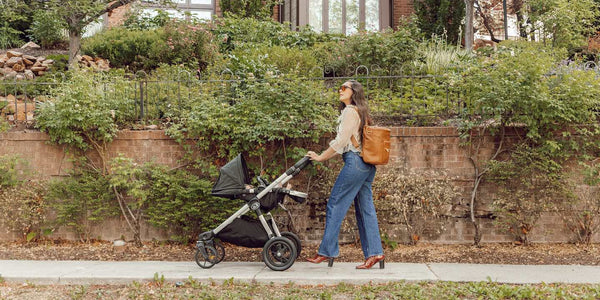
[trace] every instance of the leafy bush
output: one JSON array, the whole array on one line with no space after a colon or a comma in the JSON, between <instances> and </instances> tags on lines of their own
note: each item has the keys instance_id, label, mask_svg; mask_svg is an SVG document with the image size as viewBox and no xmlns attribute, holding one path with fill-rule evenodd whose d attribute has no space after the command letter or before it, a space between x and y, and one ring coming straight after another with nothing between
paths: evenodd
<instances>
[{"instance_id":1,"label":"leafy bush","mask_svg":"<svg viewBox=\"0 0 600 300\"><path fill-rule=\"evenodd\" d=\"M16 155L2 155L0 158L0 189L4 188L13 187L21 184L24 179L28 177L29 170L27 162L22 159Z\"/></svg>"},{"instance_id":2,"label":"leafy bush","mask_svg":"<svg viewBox=\"0 0 600 300\"><path fill-rule=\"evenodd\" d=\"M158 49L161 62L172 64L182 64L202 72L213 60L217 53L216 46L212 44L212 34L202 26L197 24L175 20L173 20L164 27L164 31L166 44L160 44L164 47Z\"/></svg>"},{"instance_id":3,"label":"leafy bush","mask_svg":"<svg viewBox=\"0 0 600 300\"><path fill-rule=\"evenodd\" d=\"M317 64L315 58L312 56L310 51L293 48L288 48L280 46L263 46L265 45L254 48L242 48L232 51L227 60L222 67L216 66L218 69L210 70L225 75L231 73L240 78L247 78L250 73L252 77L261 79L268 75L281 74L301 76L301 77L320 76L320 74L315 73Z\"/></svg>"},{"instance_id":4,"label":"leafy bush","mask_svg":"<svg viewBox=\"0 0 600 300\"><path fill-rule=\"evenodd\" d=\"M0 212L0 220L8 232L16 232L25 240L29 241L39 238L44 234L49 233L49 230L45 229L46 221L47 206L44 197L46 187L44 182L33 178L27 163L19 157L14 155L5 155L0 157L0 206L4 208Z\"/></svg>"},{"instance_id":5,"label":"leafy bush","mask_svg":"<svg viewBox=\"0 0 600 300\"><path fill-rule=\"evenodd\" d=\"M461 21L465 16L465 2L460 0L418 0L413 3L415 12L417 25L425 36L429 37L435 35L441 36L443 35L447 37L449 43L455 43L461 39L460 33L462 33L461 26Z\"/></svg>"},{"instance_id":6,"label":"leafy bush","mask_svg":"<svg viewBox=\"0 0 600 300\"><path fill-rule=\"evenodd\" d=\"M222 0L219 4L221 9L223 13L236 15L236 16L252 18L263 19L269 18L272 14L273 8L278 2L278 0L266 0L268 1L260 0Z\"/></svg>"},{"instance_id":7,"label":"leafy bush","mask_svg":"<svg viewBox=\"0 0 600 300\"><path fill-rule=\"evenodd\" d=\"M166 167L147 163L139 166L131 160L120 156L111 160L111 172L108 177L110 186L114 191L122 212L122 216L126 219L137 243L141 242L140 229L141 220L146 218L154 226L173 230L173 239L178 241L187 242L195 238L200 232L210 229L223 221L235 210L232 202L210 196L212 183L182 170L169 171Z\"/></svg>"},{"instance_id":8,"label":"leafy bush","mask_svg":"<svg viewBox=\"0 0 600 300\"><path fill-rule=\"evenodd\" d=\"M130 14L124 22L123 26L130 30L153 30L165 26L171 19L167 11L156 9L157 15L152 17L144 13L142 10L136 9Z\"/></svg>"},{"instance_id":9,"label":"leafy bush","mask_svg":"<svg viewBox=\"0 0 600 300\"><path fill-rule=\"evenodd\" d=\"M107 178L97 171L85 166L82 162L78 162L75 169L70 172L69 176L61 180L57 180L50 183L46 197L49 205L55 210L56 214L54 222L57 226L66 226L75 232L79 237L81 241L88 241L92 238L91 234L91 230L94 225L98 225L108 217L114 216L118 215L118 209Z\"/></svg>"},{"instance_id":10,"label":"leafy bush","mask_svg":"<svg viewBox=\"0 0 600 300\"><path fill-rule=\"evenodd\" d=\"M399 168L393 168L377 175L374 181L374 200L380 218L392 224L401 224L406 231L407 237L402 239L413 245L417 244L426 232L430 234L440 234L444 229L443 222L444 214L448 212L454 199L459 196L457 188L453 186L450 179L443 174L434 172L426 173L419 173ZM387 233L388 239L399 239L397 232Z\"/></svg>"},{"instance_id":11,"label":"leafy bush","mask_svg":"<svg viewBox=\"0 0 600 300\"><path fill-rule=\"evenodd\" d=\"M36 10L33 16L33 21L30 27L27 31L29 34L31 39L39 43L44 48L48 48L53 46L58 43L66 41L67 38L65 34L66 24L57 16L50 11L42 10Z\"/></svg>"},{"instance_id":12,"label":"leafy bush","mask_svg":"<svg viewBox=\"0 0 600 300\"><path fill-rule=\"evenodd\" d=\"M121 27L114 27L83 40L81 49L82 53L104 58L109 60L112 67L121 68L128 68L133 71L154 69L161 61L159 54L165 46L165 38L163 29L149 30L131 30Z\"/></svg>"},{"instance_id":13,"label":"leafy bush","mask_svg":"<svg viewBox=\"0 0 600 300\"><path fill-rule=\"evenodd\" d=\"M133 104L126 99L118 97L110 97L115 95L106 92L115 90L121 91L126 89L127 82L122 79L114 78L110 85L103 84L103 78L94 74L79 71L74 73L72 77L67 82L54 92L55 98L41 104L37 116L36 126L43 131L49 133L51 141L60 144L65 144L83 150L92 147L99 151L115 137L120 124L124 124L132 119L133 113Z\"/></svg>"},{"instance_id":14,"label":"leafy bush","mask_svg":"<svg viewBox=\"0 0 600 300\"><path fill-rule=\"evenodd\" d=\"M42 237L51 233L51 229L45 227L47 223L46 216L48 211L46 202L44 198L46 191L46 186L44 182L39 180L24 180L22 183L8 188L2 188L0 191L0 204L3 208L0 212L0 220L3 220L4 226L8 232L15 232L28 242Z\"/></svg>"},{"instance_id":15,"label":"leafy bush","mask_svg":"<svg viewBox=\"0 0 600 300\"><path fill-rule=\"evenodd\" d=\"M591 244L593 235L597 233L600 228L600 193L599 189L600 179L600 170L598 164L593 163L589 164L582 164L584 177L583 184L573 186L573 191L574 197L570 199L572 201L566 201L559 206L559 212L566 226L574 235L576 243Z\"/></svg>"},{"instance_id":16,"label":"leafy bush","mask_svg":"<svg viewBox=\"0 0 600 300\"><path fill-rule=\"evenodd\" d=\"M532 148L525 145L520 145L511 154L511 159L506 161L491 161L490 179L498 184L500 188L492 203L493 210L497 218L495 222L501 229L514 236L516 240L526 245L529 243L529 234L534 228L542 213L554 210L558 205L569 197L568 189L562 173L562 166L550 158L553 156L545 152L543 148Z\"/></svg>"},{"instance_id":17,"label":"leafy bush","mask_svg":"<svg viewBox=\"0 0 600 300\"><path fill-rule=\"evenodd\" d=\"M185 243L195 240L199 233L212 229L229 217L235 211L241 207L241 203L211 196L213 182L183 170L167 170L165 166L149 165L142 166L148 173L148 183L149 187L148 206L145 212L149 222L156 227L167 229L172 233L171 239Z\"/></svg>"},{"instance_id":18,"label":"leafy bush","mask_svg":"<svg viewBox=\"0 0 600 300\"><path fill-rule=\"evenodd\" d=\"M201 26L193 23L176 20L172 20L163 27L152 30L132 30L122 27L113 28L102 32L84 40L82 44L82 52L108 59L113 67L127 68L133 71L144 70L152 70L162 63L171 64L182 64L197 70L203 70L214 58L216 54L216 46L212 45L212 35Z\"/></svg>"},{"instance_id":19,"label":"leafy bush","mask_svg":"<svg viewBox=\"0 0 600 300\"><path fill-rule=\"evenodd\" d=\"M205 155L204 160L211 162L218 158L223 159L231 158L240 153L245 153L252 157L264 155L266 145L281 145L279 155L286 153L295 153L293 148L286 148L286 141L297 139L310 139L315 141L326 132L331 132L334 119L333 101L329 102L333 97L327 98L320 94L319 83L296 78L274 77L263 80L245 80L233 82L229 85L221 82L207 82L202 85L203 90L191 104L188 112L184 114L182 123L168 129L168 134L183 144L187 138L197 140L196 148ZM282 167L269 160L268 164L276 168L277 172Z\"/></svg>"},{"instance_id":20,"label":"leafy bush","mask_svg":"<svg viewBox=\"0 0 600 300\"><path fill-rule=\"evenodd\" d=\"M306 27L299 31L294 31L284 24L271 20L259 20L252 18L241 18L234 16L215 19L208 25L216 40L219 44L219 52L226 53L238 48L251 47L261 44L268 46L279 46L301 48L307 48L312 47L319 38L319 35Z\"/></svg>"},{"instance_id":21,"label":"leafy bush","mask_svg":"<svg viewBox=\"0 0 600 300\"><path fill-rule=\"evenodd\" d=\"M417 58L417 46L418 36L414 35L417 30L413 27L402 27L395 31L377 32L370 33L364 32L349 36L345 40L339 41L334 41L318 44L315 48L315 53L318 63L326 68L324 72L334 74L337 76L354 76L355 73L362 74L363 70L357 68L360 66L365 66L372 71L371 75L376 75L405 74L407 70L413 60Z\"/></svg>"}]
</instances>

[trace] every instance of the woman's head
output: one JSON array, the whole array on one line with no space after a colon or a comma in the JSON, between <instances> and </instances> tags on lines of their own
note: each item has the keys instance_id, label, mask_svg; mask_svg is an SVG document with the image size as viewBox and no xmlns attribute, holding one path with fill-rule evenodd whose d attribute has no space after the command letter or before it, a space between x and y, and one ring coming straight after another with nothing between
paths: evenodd
<instances>
[{"instance_id":1,"label":"woman's head","mask_svg":"<svg viewBox=\"0 0 600 300\"><path fill-rule=\"evenodd\" d=\"M362 127L366 124L370 124L370 118L368 105L367 101L365 97L364 90L362 84L355 80L348 80L342 84L339 89L340 98L341 104L341 109L345 108L346 105L355 105L358 109L359 114L361 119L361 125L360 127L362 135Z\"/></svg>"}]
</instances>

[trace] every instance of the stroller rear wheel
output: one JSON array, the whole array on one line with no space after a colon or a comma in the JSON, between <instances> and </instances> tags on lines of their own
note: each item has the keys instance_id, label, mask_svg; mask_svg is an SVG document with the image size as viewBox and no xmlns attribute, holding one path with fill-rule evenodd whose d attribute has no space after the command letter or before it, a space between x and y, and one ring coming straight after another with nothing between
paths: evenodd
<instances>
[{"instance_id":1,"label":"stroller rear wheel","mask_svg":"<svg viewBox=\"0 0 600 300\"><path fill-rule=\"evenodd\" d=\"M294 233L285 231L286 232L281 232L281 236L287 238L293 242L296 248L296 258L300 256L302 248L301 242L298 236L295 234Z\"/></svg>"},{"instance_id":2,"label":"stroller rear wheel","mask_svg":"<svg viewBox=\"0 0 600 300\"><path fill-rule=\"evenodd\" d=\"M271 269L275 271L283 271L287 269L293 265L297 256L296 248L293 242L289 239L285 237L276 237L269 240L265 245L262 252L263 260L267 266Z\"/></svg>"},{"instance_id":3,"label":"stroller rear wheel","mask_svg":"<svg viewBox=\"0 0 600 300\"><path fill-rule=\"evenodd\" d=\"M202 268L206 269L210 268L219 262L220 262L219 257L220 259L220 256L216 248L207 245L202 249L197 249L195 256L196 263ZM224 254L224 249L223 251L223 256Z\"/></svg>"}]
</instances>

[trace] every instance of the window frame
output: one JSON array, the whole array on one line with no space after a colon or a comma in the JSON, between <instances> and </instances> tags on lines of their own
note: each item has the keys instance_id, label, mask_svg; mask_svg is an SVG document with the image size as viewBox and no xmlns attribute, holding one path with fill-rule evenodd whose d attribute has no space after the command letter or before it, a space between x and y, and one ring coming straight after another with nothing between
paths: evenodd
<instances>
[{"instance_id":1,"label":"window frame","mask_svg":"<svg viewBox=\"0 0 600 300\"><path fill-rule=\"evenodd\" d=\"M378 32L391 27L391 22L392 18L391 13L391 9L392 5L390 0L378 0ZM310 25L309 14L309 1L315 1L313 0L299 0L295 1L290 1L298 7L298 26ZM329 4L331 0L320 0L322 3L322 27L319 31L326 32L330 32L329 23L330 18L329 13ZM366 0L358 0L359 8L359 30L364 30L366 25ZM342 8L342 34L347 34L346 30L347 24L347 13L346 8L347 0L341 0Z\"/></svg>"}]
</instances>

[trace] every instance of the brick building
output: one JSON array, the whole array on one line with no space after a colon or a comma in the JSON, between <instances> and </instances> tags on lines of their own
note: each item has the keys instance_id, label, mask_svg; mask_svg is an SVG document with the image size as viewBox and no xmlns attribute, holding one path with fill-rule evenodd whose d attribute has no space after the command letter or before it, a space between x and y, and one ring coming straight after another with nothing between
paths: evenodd
<instances>
[{"instance_id":1,"label":"brick building","mask_svg":"<svg viewBox=\"0 0 600 300\"><path fill-rule=\"evenodd\" d=\"M331 32L351 34L360 29L365 29L375 31L397 26L401 18L410 16L413 11L412 0L284 0L274 8L273 18L280 22L289 22L292 30L307 25L312 26L314 30L321 32ZM219 4L220 0L174 0L178 8L154 6L141 1L134 4L144 11L151 15L157 9L163 9L173 16L186 18L186 12L192 17L203 19L211 19L214 15L223 16ZM104 17L104 27L111 27L121 24L126 16L128 11L132 9L132 5L128 5L110 13Z\"/></svg>"}]
</instances>

